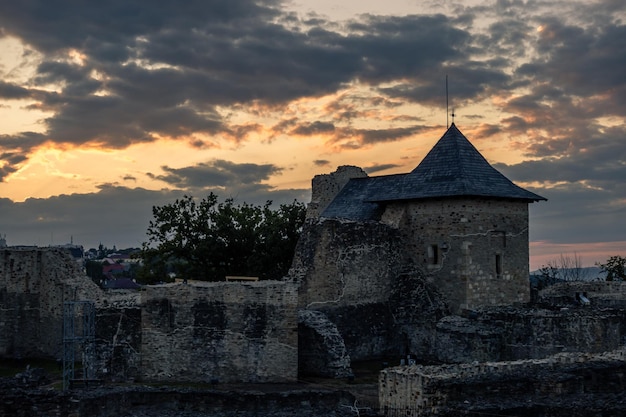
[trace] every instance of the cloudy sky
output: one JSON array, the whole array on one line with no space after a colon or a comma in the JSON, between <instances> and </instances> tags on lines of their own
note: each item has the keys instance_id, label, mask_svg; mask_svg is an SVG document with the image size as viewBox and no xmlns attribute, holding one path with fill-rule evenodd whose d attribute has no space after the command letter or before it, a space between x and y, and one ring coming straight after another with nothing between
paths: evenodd
<instances>
[{"instance_id":1,"label":"cloudy sky","mask_svg":"<svg viewBox=\"0 0 626 417\"><path fill-rule=\"evenodd\" d=\"M309 201L312 175L332 172L340 165L359 165L371 175L410 172L443 134L450 119L446 112L445 79L449 79L449 100L456 125L493 165L513 181L549 199L531 206L531 269L565 254L577 254L588 265L626 251L626 7L622 0L575 1L491 0L484 1L360 0L222 0L156 1L122 0L75 2L63 0L0 1L0 233L10 245L82 244L86 248L102 245L121 248L142 245L153 205L164 205L185 194L202 197L211 192L248 203Z\"/></svg>"}]
</instances>

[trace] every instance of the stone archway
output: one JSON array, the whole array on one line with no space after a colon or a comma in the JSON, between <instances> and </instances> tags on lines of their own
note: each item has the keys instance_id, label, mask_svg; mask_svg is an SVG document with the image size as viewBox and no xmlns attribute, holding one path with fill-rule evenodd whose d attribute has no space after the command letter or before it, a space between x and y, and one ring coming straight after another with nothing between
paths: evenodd
<instances>
[{"instance_id":1,"label":"stone archway","mask_svg":"<svg viewBox=\"0 0 626 417\"><path fill-rule=\"evenodd\" d=\"M352 377L353 373L350 364L350 358L347 352L344 341L335 324L322 312L313 310L300 310L298 316L298 356L299 374L306 376L317 376L335 378Z\"/></svg>"}]
</instances>

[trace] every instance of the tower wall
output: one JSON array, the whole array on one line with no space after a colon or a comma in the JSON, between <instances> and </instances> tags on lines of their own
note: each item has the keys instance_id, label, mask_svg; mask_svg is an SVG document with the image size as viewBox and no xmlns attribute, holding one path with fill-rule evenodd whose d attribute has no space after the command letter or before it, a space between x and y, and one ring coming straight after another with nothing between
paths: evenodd
<instances>
[{"instance_id":1,"label":"tower wall","mask_svg":"<svg viewBox=\"0 0 626 417\"><path fill-rule=\"evenodd\" d=\"M502 305L529 301L530 293L529 287L528 206L527 202L476 198L448 198L389 204L383 216L382 221L400 229L404 239L406 255L413 259L416 265L421 265L426 276L446 297L452 311L456 312L481 306Z\"/></svg>"}]
</instances>

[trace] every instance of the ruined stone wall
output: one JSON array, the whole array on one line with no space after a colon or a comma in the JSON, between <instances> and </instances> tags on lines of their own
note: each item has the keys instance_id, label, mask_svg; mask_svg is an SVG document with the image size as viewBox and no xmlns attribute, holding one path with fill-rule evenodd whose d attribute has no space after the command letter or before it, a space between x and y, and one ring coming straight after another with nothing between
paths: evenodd
<instances>
[{"instance_id":1,"label":"ruined stone wall","mask_svg":"<svg viewBox=\"0 0 626 417\"><path fill-rule=\"evenodd\" d=\"M580 300L576 295L583 294L590 302L590 306L597 308L626 308L626 282L618 281L598 281L587 282L579 281L565 282L552 285L540 291L538 302L556 305L572 304L573 303L580 304Z\"/></svg>"},{"instance_id":2,"label":"ruined stone wall","mask_svg":"<svg viewBox=\"0 0 626 417\"><path fill-rule=\"evenodd\" d=\"M391 284L398 253L394 245L397 241L392 228L376 222L365 223L324 219L308 222L298 243L290 275L299 285L299 305L301 309L318 310L323 312L337 327L345 342L350 358L356 360L379 356L389 348L390 340L394 337L393 320L389 306Z\"/></svg>"},{"instance_id":3,"label":"ruined stone wall","mask_svg":"<svg viewBox=\"0 0 626 417\"><path fill-rule=\"evenodd\" d=\"M625 380L626 365L624 349L596 355L575 353L562 354L543 359L506 362L486 362L457 365L396 367L384 370L379 374L379 403L386 417L462 415L466 409L479 414L490 409L490 404L497 403L501 414L510 415L503 411L508 408L519 411L513 415L522 415L524 408L532 406L534 401L540 401L548 395L556 400L569 396L580 397L594 392L622 394Z\"/></svg>"},{"instance_id":4,"label":"ruined stone wall","mask_svg":"<svg viewBox=\"0 0 626 417\"><path fill-rule=\"evenodd\" d=\"M522 308L502 307L485 308L466 317L450 316L440 320L437 326L434 347L438 360L449 363L516 360L530 358L543 358L562 352L582 352L597 353L616 349L620 347L626 339L626 311L622 309L598 309L573 306L569 308L546 309L542 308Z\"/></svg>"},{"instance_id":5,"label":"ruined stone wall","mask_svg":"<svg viewBox=\"0 0 626 417\"><path fill-rule=\"evenodd\" d=\"M148 287L142 293L141 379L153 381L177 380L181 381L266 382L295 381L297 377L298 358L297 353L297 288L293 283L273 281L233 283L226 282L166 285Z\"/></svg>"},{"instance_id":6,"label":"ruined stone wall","mask_svg":"<svg viewBox=\"0 0 626 417\"><path fill-rule=\"evenodd\" d=\"M388 301L391 289L390 282L398 263L397 237L394 230L385 225L374 222L366 223L323 219L307 223L297 246L290 274L299 284L299 304L301 308L316 308L324 306L345 306Z\"/></svg>"},{"instance_id":7,"label":"ruined stone wall","mask_svg":"<svg viewBox=\"0 0 626 417\"><path fill-rule=\"evenodd\" d=\"M323 312L328 319L336 325L344 341L350 357L353 361L409 353L419 353L421 357L431 355L435 322L445 313L442 298L433 287L425 282L420 272L415 270L403 252L404 247L397 229L378 222L356 222L323 219L315 221L309 220L297 246L290 277L299 284L299 304L301 309L317 310Z\"/></svg>"},{"instance_id":8,"label":"ruined stone wall","mask_svg":"<svg viewBox=\"0 0 626 417\"><path fill-rule=\"evenodd\" d=\"M98 298L101 294L100 289L89 279L84 274L68 252L58 248L5 248L0 251L0 355L7 357L45 357L60 358L62 350L63 322L63 301L81 300Z\"/></svg>"},{"instance_id":9,"label":"ruined stone wall","mask_svg":"<svg viewBox=\"0 0 626 417\"><path fill-rule=\"evenodd\" d=\"M98 308L96 312L96 335L94 356L91 360L91 364L95 378L106 381L130 381L139 379L142 353L142 314L140 304L127 303L123 305L118 303L117 305Z\"/></svg>"},{"instance_id":10,"label":"ruined stone wall","mask_svg":"<svg viewBox=\"0 0 626 417\"><path fill-rule=\"evenodd\" d=\"M381 221L402 231L406 254L411 257L416 265L420 265L428 278L446 297L453 312L489 305L504 305L528 301L530 294L528 282L529 269L528 264L528 203L522 202L470 198L438 199L406 203L393 203L387 207Z\"/></svg>"},{"instance_id":11,"label":"ruined stone wall","mask_svg":"<svg viewBox=\"0 0 626 417\"><path fill-rule=\"evenodd\" d=\"M361 168L354 166L339 166L335 172L328 174L324 174L316 175L312 181L312 194L311 201L307 208L306 218L318 218L324 210L337 194L351 178L356 178L367 177L367 174Z\"/></svg>"},{"instance_id":12,"label":"ruined stone wall","mask_svg":"<svg viewBox=\"0 0 626 417\"><path fill-rule=\"evenodd\" d=\"M63 349L63 305L65 301L93 301L96 307L95 319L96 331L95 349L89 363L97 378L108 380L126 380L131 379L201 381L216 379L223 381L268 382L294 381L297 377L297 289L295 284L286 282L228 283L210 283L149 287L141 291L103 291L88 278L66 251L54 248L34 248L20 249L8 248L0 251L0 357L40 357L61 359ZM83 358L78 349L76 359ZM78 324L83 317L76 317Z\"/></svg>"}]
</instances>

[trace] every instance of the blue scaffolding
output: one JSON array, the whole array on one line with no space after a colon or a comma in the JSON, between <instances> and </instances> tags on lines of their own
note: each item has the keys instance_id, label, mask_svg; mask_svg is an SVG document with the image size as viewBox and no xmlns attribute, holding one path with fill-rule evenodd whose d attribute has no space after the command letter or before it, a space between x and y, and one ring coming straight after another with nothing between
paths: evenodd
<instances>
[{"instance_id":1,"label":"blue scaffolding","mask_svg":"<svg viewBox=\"0 0 626 417\"><path fill-rule=\"evenodd\" d=\"M63 319L63 390L69 390L73 383L82 380L83 384L87 385L89 381L94 379L94 370L93 361L95 346L95 304L91 301L71 301L64 302ZM78 353L81 357L81 377L77 378L75 373L76 357Z\"/></svg>"}]
</instances>

